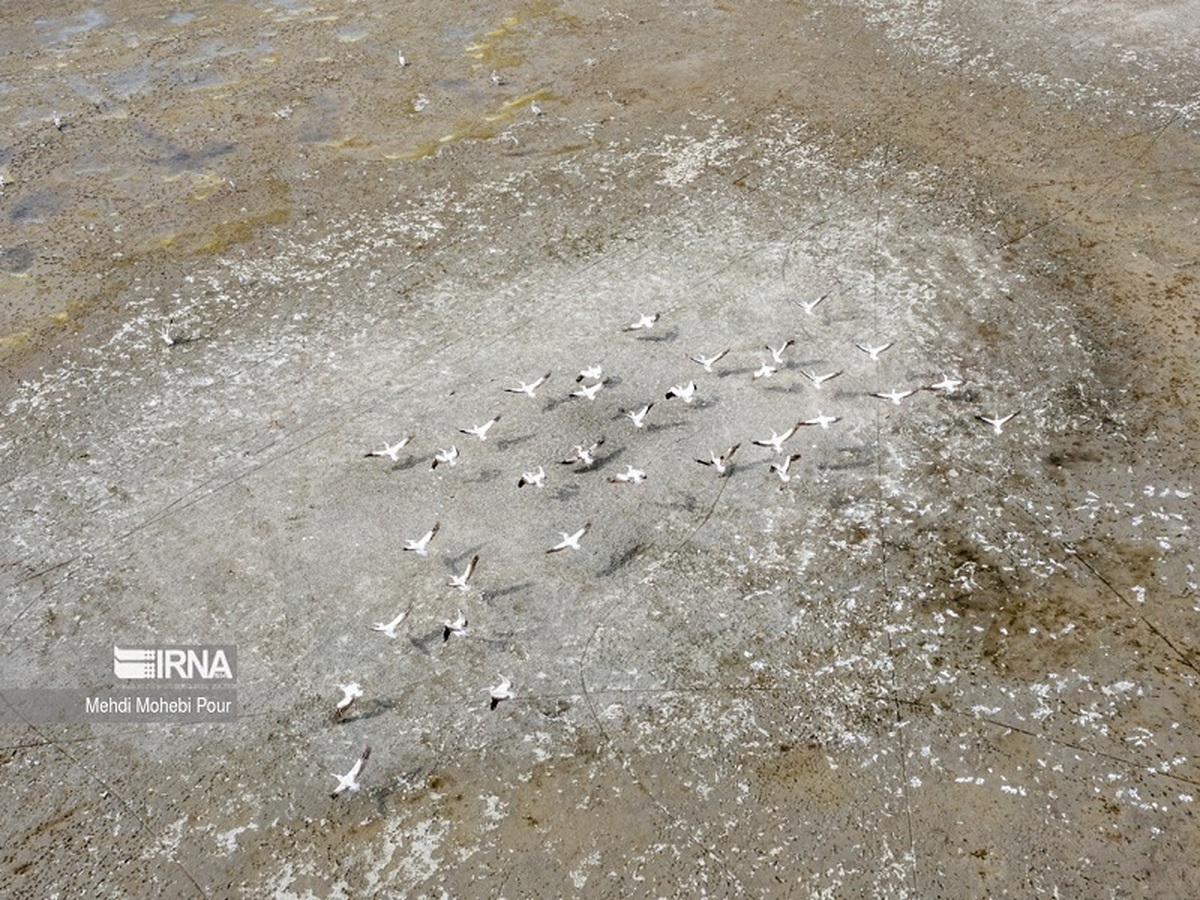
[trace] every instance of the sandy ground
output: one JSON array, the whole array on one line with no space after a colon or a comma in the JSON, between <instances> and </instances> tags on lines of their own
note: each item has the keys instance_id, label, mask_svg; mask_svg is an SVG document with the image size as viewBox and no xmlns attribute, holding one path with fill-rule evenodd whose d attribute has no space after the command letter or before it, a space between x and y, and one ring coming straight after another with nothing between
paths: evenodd
<instances>
[{"instance_id":1,"label":"sandy ground","mask_svg":"<svg viewBox=\"0 0 1200 900\"><path fill-rule=\"evenodd\" d=\"M85 9L8 3L1 74L4 358L2 687L108 686L111 644L212 642L238 645L240 719L230 725L0 725L0 771L11 799L0 837L4 893L14 896L907 896L1191 897L1197 893L1197 505L1198 43L1187 3L847 3L490 4L234 3L160 16L120 2ZM800 430L783 448L800 454L785 485L767 467L784 458L751 443L823 412L841 421ZM361 791L331 802L328 793L365 744L373 748ZM594 401L569 397L585 365L602 364L607 382ZM340 684L356 679L366 693L342 723L328 720ZM965 384L892 402L871 395L953 376ZM594 469L560 465L575 445L603 438ZM727 479L693 461L741 443ZM396 464L362 455L409 432L415 436ZM443 526L424 559L399 548L437 521ZM772 378L751 375L785 338L796 339ZM445 584L476 553L481 564L465 595ZM443 643L442 622L463 608L471 633ZM412 606L396 641L367 629ZM516 696L489 712L488 690L503 672ZM543 550L589 521L579 552ZM501 390L551 371L534 400ZM547 487L517 489L517 477L542 463ZM457 432L501 414L485 443ZM454 443L459 464L430 470L432 454ZM998 435L975 417L1020 411ZM609 481L630 464L648 472L638 486ZM687 358L730 348L711 374ZM644 333L620 329L651 311L662 318ZM621 413L654 401L641 431ZM695 378L692 405L664 395ZM854 346L895 341L876 361ZM842 371L818 390L803 373Z\"/></svg>"}]
</instances>

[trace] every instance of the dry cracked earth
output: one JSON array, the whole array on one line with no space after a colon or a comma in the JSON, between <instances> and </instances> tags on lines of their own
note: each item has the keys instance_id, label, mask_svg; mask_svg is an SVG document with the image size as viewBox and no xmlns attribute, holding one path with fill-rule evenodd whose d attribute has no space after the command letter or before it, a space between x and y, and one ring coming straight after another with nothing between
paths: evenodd
<instances>
[{"instance_id":1,"label":"dry cracked earth","mask_svg":"<svg viewBox=\"0 0 1200 900\"><path fill-rule=\"evenodd\" d=\"M239 718L229 725L38 723L0 715L0 774L10 800L0 839L3 893L13 896L581 896L1192 897L1197 891L1197 470L1198 41L1188 4L1012 2L523 3L213 2L172 13L127 1L81 6L8 3L0 67L3 374L1 689L111 686L113 644L236 644ZM328 795L365 745L373 749L358 792ZM778 454L754 443L822 413L839 421L800 428ZM603 366L595 400L570 396L586 366ZM603 439L595 466L563 465L575 446ZM365 692L340 722L329 715L348 681ZM726 477L696 463L738 444ZM475 554L481 561L465 593L446 584ZM503 673L515 695L489 710L488 690ZM395 462L363 454L412 433ZM440 521L425 558L400 549ZM588 521L579 551L544 551ZM443 623L462 608L470 631L443 641ZM368 628L409 609L394 641ZM533 398L503 391L551 372ZM499 415L485 442L458 432ZM642 484L613 482L629 465L647 472ZM752 376L790 338L775 373ZM688 358L730 351L709 372ZM786 484L769 468L796 453ZM546 487L516 485L541 464ZM693 403L665 396L694 379ZM641 429L623 414L653 402ZM978 418L1018 413L999 432ZM457 465L429 465L453 444ZM622 329L655 312L652 329Z\"/></svg>"}]
</instances>

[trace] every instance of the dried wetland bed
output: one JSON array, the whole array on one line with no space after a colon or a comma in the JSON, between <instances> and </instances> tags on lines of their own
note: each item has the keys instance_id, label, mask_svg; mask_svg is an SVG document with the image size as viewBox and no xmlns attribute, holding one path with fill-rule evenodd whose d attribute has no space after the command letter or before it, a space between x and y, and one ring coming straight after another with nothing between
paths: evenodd
<instances>
[{"instance_id":1,"label":"dried wetland bed","mask_svg":"<svg viewBox=\"0 0 1200 900\"><path fill-rule=\"evenodd\" d=\"M1 689L110 685L112 644L237 644L239 720L231 725L0 724L0 770L13 798L0 841L4 894L127 896L1194 896L1197 792L1197 351L1199 43L1188 5L952 2L456 4L348 2L213 3L168 15L122 1L85 8L8 3L0 72L1 273L3 587ZM370 744L361 790L330 800L335 778ZM799 429L778 454L754 443L822 413L840 420ZM592 363L606 381L594 400L569 396ZM329 720L342 683L365 691L341 722ZM575 446L602 439L595 466L561 465ZM694 461L739 445L726 478ZM502 672L515 694L489 711L488 690ZM769 378L752 375L785 339L795 339ZM412 433L395 462L363 454ZM394 640L368 629L411 607ZM400 550L439 521L426 557ZM443 640L443 622L463 609L470 631ZM588 522L579 550L544 551ZM883 398L954 376L959 388ZM445 584L478 554L468 592ZM551 372L533 398L503 391ZM499 415L485 442L458 432ZM613 483L629 465L646 471L643 484ZM768 467L798 452L786 484ZM730 350L709 372L688 358ZM694 378L694 402L665 396ZM642 429L623 415L653 401ZM516 485L543 464L546 487ZM456 465L429 463L453 443ZM1017 412L1000 430L978 420ZM653 328L622 330L652 312Z\"/></svg>"}]
</instances>

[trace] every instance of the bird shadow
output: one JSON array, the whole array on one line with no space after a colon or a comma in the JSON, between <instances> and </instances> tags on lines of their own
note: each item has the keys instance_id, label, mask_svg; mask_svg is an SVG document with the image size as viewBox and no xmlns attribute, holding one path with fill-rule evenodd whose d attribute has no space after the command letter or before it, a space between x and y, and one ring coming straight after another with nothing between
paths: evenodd
<instances>
[{"instance_id":1,"label":"bird shadow","mask_svg":"<svg viewBox=\"0 0 1200 900\"><path fill-rule=\"evenodd\" d=\"M611 556L607 564L597 572L597 577L609 577L628 565L636 559L648 545L641 543L637 543Z\"/></svg>"},{"instance_id":2,"label":"bird shadow","mask_svg":"<svg viewBox=\"0 0 1200 900\"><path fill-rule=\"evenodd\" d=\"M502 470L495 468L481 469L473 478L462 479L464 483L469 484L473 483L478 484L494 482L500 478L502 474Z\"/></svg>"},{"instance_id":3,"label":"bird shadow","mask_svg":"<svg viewBox=\"0 0 1200 900\"><path fill-rule=\"evenodd\" d=\"M455 556L449 557L444 557L442 561L445 568L454 575L459 575L464 568L467 562L479 553L484 544L476 544Z\"/></svg>"},{"instance_id":4,"label":"bird shadow","mask_svg":"<svg viewBox=\"0 0 1200 900\"><path fill-rule=\"evenodd\" d=\"M431 647L439 645L446 642L444 639L444 626L440 626L423 633L418 636L410 636L409 643L419 652L427 656L431 655Z\"/></svg>"},{"instance_id":5,"label":"bird shadow","mask_svg":"<svg viewBox=\"0 0 1200 900\"><path fill-rule=\"evenodd\" d=\"M693 401L694 402L690 405L692 409L701 410L706 410L718 405L720 401L715 398L700 398Z\"/></svg>"},{"instance_id":6,"label":"bird shadow","mask_svg":"<svg viewBox=\"0 0 1200 900\"><path fill-rule=\"evenodd\" d=\"M660 432L680 427L686 423L681 420L677 420L669 423L648 423L644 426L644 430L649 434L656 434Z\"/></svg>"},{"instance_id":7,"label":"bird shadow","mask_svg":"<svg viewBox=\"0 0 1200 900\"><path fill-rule=\"evenodd\" d=\"M508 438L497 440L496 445L499 450L506 451L512 447L528 442L536 437L536 433L528 433L521 435L515 436Z\"/></svg>"},{"instance_id":8,"label":"bird shadow","mask_svg":"<svg viewBox=\"0 0 1200 900\"><path fill-rule=\"evenodd\" d=\"M409 454L403 462L394 463L388 470L392 472L405 471L412 469L426 460L424 458Z\"/></svg>"},{"instance_id":9,"label":"bird shadow","mask_svg":"<svg viewBox=\"0 0 1200 900\"><path fill-rule=\"evenodd\" d=\"M848 455L849 459L843 462L816 462L816 469L823 471L842 471L868 468L874 466L877 461L877 455L874 447L864 445L851 447L838 447L838 453Z\"/></svg>"},{"instance_id":10,"label":"bird shadow","mask_svg":"<svg viewBox=\"0 0 1200 900\"><path fill-rule=\"evenodd\" d=\"M620 458L625 452L625 448L621 447L603 456L597 457L595 462L592 466L585 470L579 470L579 474L583 474L583 472L601 471Z\"/></svg>"},{"instance_id":11,"label":"bird shadow","mask_svg":"<svg viewBox=\"0 0 1200 900\"><path fill-rule=\"evenodd\" d=\"M391 712L398 707L398 702L391 698L378 698L365 705L360 707L356 703L356 713L351 716L343 717L334 724L343 724L351 722L372 720Z\"/></svg>"},{"instance_id":12,"label":"bird shadow","mask_svg":"<svg viewBox=\"0 0 1200 900\"><path fill-rule=\"evenodd\" d=\"M559 501L565 501L570 499L577 495L582 488L576 483L560 486L550 495L552 499Z\"/></svg>"},{"instance_id":13,"label":"bird shadow","mask_svg":"<svg viewBox=\"0 0 1200 900\"><path fill-rule=\"evenodd\" d=\"M654 343L661 343L672 342L678 339L679 335L679 330L676 326L665 331L654 334L644 334L637 337L636 340Z\"/></svg>"},{"instance_id":14,"label":"bird shadow","mask_svg":"<svg viewBox=\"0 0 1200 900\"><path fill-rule=\"evenodd\" d=\"M481 592L481 599L486 605L492 606L497 601L515 594L532 589L534 586L534 582L522 582L498 589L494 590L488 590Z\"/></svg>"}]
</instances>

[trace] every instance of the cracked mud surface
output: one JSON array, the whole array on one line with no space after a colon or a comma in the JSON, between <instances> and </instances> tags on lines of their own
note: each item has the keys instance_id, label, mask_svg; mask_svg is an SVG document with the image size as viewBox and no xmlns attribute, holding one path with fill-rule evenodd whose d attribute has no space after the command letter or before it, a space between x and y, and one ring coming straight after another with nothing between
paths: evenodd
<instances>
[{"instance_id":1,"label":"cracked mud surface","mask_svg":"<svg viewBox=\"0 0 1200 900\"><path fill-rule=\"evenodd\" d=\"M468 4L447 18L370 3L210 5L202 15L149 16L117 4L59 18L32 12L5 40L4 245L4 640L0 688L108 685L112 643L237 643L240 718L235 725L0 725L2 771L19 799L5 824L0 863L14 894L351 896L375 892L433 895L1190 896L1195 894L1197 613L1195 554L1197 228L1195 51L1183 5L785 3L576 6ZM842 417L827 429L804 427L787 443L797 477L784 486L767 468L781 457L750 443L821 412ZM327 793L365 743L373 747L362 790L331 803ZM580 368L598 362L609 380L594 402L568 397ZM950 376L966 384L892 403L871 395ZM366 693L343 723L328 722L338 685L356 679ZM593 471L559 465L575 445L606 437ZM752 379L769 345L796 338L774 377ZM741 442L728 479L693 461ZM486 693L500 671L512 677L515 697L489 713ZM476 553L482 559L468 595L444 585ZM443 643L441 623L462 606L472 633ZM395 642L366 628L413 606ZM411 431L397 464L362 455ZM441 521L425 559L398 549ZM533 401L501 390L552 371ZM543 553L586 521L580 552ZM515 486L539 462L549 471L545 490ZM485 443L457 431L502 414ZM454 443L460 462L430 472L432 454ZM663 394L691 378L699 388L690 406ZM628 464L647 470L644 485L610 483ZM648 311L663 317L645 334L620 329ZM687 359L731 347L711 374ZM975 418L1021 411L998 435ZM620 412L653 401L643 430ZM874 362L853 345L896 342ZM817 390L802 373L843 372Z\"/></svg>"}]
</instances>

